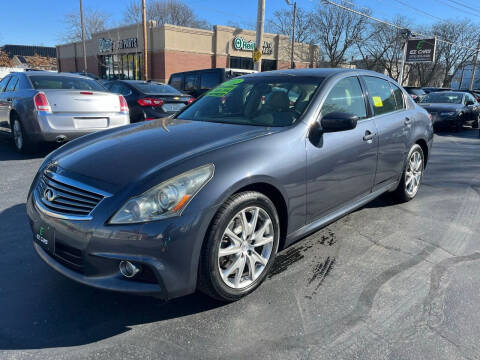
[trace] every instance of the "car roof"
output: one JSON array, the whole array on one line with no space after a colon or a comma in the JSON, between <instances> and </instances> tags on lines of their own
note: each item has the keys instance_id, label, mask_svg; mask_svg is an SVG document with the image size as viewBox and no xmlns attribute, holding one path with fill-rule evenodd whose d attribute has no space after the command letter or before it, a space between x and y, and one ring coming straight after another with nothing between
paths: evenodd
<instances>
[{"instance_id":1,"label":"car roof","mask_svg":"<svg viewBox=\"0 0 480 360\"><path fill-rule=\"evenodd\" d=\"M39 71L38 71L31 71L27 72L18 72L27 76L29 76L42 75L55 77L60 76L65 77L80 78L84 79L86 78L91 80L89 77L72 73L60 72Z\"/></svg>"}]
</instances>

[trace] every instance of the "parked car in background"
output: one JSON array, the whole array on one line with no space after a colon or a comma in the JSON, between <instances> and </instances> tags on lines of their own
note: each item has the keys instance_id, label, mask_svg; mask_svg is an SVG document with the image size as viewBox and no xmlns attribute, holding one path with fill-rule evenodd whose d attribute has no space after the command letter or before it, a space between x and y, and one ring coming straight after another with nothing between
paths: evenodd
<instances>
[{"instance_id":1,"label":"parked car in background","mask_svg":"<svg viewBox=\"0 0 480 360\"><path fill-rule=\"evenodd\" d=\"M405 91L410 95L415 102L419 102L420 101L422 97L426 95L426 93L423 89L418 87L413 87L407 86L403 88L405 89Z\"/></svg>"},{"instance_id":2,"label":"parked car in background","mask_svg":"<svg viewBox=\"0 0 480 360\"><path fill-rule=\"evenodd\" d=\"M422 87L422 90L427 94L433 92L449 91L453 91L452 90L451 88L433 87Z\"/></svg>"},{"instance_id":3,"label":"parked car in background","mask_svg":"<svg viewBox=\"0 0 480 360\"><path fill-rule=\"evenodd\" d=\"M456 131L460 131L463 125L467 122L471 122L474 127L478 127L479 115L479 104L471 94L466 92L453 91L432 92L423 97L419 104L429 112L432 116L432 120L436 129L443 128L452 129Z\"/></svg>"},{"instance_id":4,"label":"parked car in background","mask_svg":"<svg viewBox=\"0 0 480 360\"><path fill-rule=\"evenodd\" d=\"M239 76L257 72L252 70L225 68L215 68L213 69L207 69L190 71L175 73L171 75L168 84L180 91L189 94L195 98L197 98L207 91L228 80Z\"/></svg>"},{"instance_id":5,"label":"parked car in background","mask_svg":"<svg viewBox=\"0 0 480 360\"><path fill-rule=\"evenodd\" d=\"M115 95L110 93L96 81L83 76L72 74L37 71L12 73L0 81L0 123L7 123L11 129L15 145L19 152L30 152L35 150L36 145L43 142L56 142L61 143L92 132L124 125L130 122L129 117L128 106L123 96Z\"/></svg>"},{"instance_id":6,"label":"parked car in background","mask_svg":"<svg viewBox=\"0 0 480 360\"><path fill-rule=\"evenodd\" d=\"M157 118L161 118L169 116L181 110L187 105L194 101L193 97L187 94L183 94L174 88L168 85L152 81L130 80L116 80L105 83L104 85L109 91L123 95L128 104L130 112L130 118L131 122L137 122L145 120L152 120Z\"/></svg>"},{"instance_id":7,"label":"parked car in background","mask_svg":"<svg viewBox=\"0 0 480 360\"><path fill-rule=\"evenodd\" d=\"M198 289L221 301L234 301L255 290L267 276L279 250L387 192L391 192L400 201L410 201L418 192L433 140L433 129L428 113L416 104L398 84L384 75L371 71L343 69L299 69L253 74L230 80L212 90L171 118L131 126L85 137L64 146L49 155L39 169L28 196L27 211L34 236L34 247L41 258L55 270L76 281L98 288L171 298L192 293ZM60 196L69 200L68 205L62 205ZM75 190L74 197L64 188Z\"/></svg>"},{"instance_id":8,"label":"parked car in background","mask_svg":"<svg viewBox=\"0 0 480 360\"><path fill-rule=\"evenodd\" d=\"M474 97L477 102L480 102L480 93L478 91L466 89L459 89L457 90L452 90L454 91L465 92L470 94Z\"/></svg>"}]
</instances>

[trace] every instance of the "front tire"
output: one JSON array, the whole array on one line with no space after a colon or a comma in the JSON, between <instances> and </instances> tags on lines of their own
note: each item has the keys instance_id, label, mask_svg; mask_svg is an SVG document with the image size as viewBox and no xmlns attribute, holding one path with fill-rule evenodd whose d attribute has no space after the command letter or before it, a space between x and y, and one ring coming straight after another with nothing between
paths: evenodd
<instances>
[{"instance_id":1,"label":"front tire","mask_svg":"<svg viewBox=\"0 0 480 360\"><path fill-rule=\"evenodd\" d=\"M418 144L414 144L411 148L408 154L406 164L399 184L393 194L396 199L401 202L407 202L413 199L418 192L423 176L425 166L423 149Z\"/></svg>"},{"instance_id":2,"label":"front tire","mask_svg":"<svg viewBox=\"0 0 480 360\"><path fill-rule=\"evenodd\" d=\"M278 215L275 207L271 200L263 194L252 191L248 191L234 195L223 204L214 218L206 237L201 256L200 262L198 287L201 291L214 298L223 301L235 301L254 291L265 279L275 259L278 250L280 234L280 225Z\"/></svg>"}]
</instances>

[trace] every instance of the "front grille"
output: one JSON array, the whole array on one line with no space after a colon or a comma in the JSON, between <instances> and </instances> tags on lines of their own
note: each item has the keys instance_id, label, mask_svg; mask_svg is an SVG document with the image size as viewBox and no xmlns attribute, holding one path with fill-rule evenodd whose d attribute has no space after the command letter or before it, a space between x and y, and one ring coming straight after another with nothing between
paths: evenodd
<instances>
[{"instance_id":1,"label":"front grille","mask_svg":"<svg viewBox=\"0 0 480 360\"><path fill-rule=\"evenodd\" d=\"M81 188L81 184L76 183L73 185L64 178L55 177L54 175L44 172L41 177L36 188L37 196L37 201L41 202L41 205L51 212L59 215L72 216L87 217L97 205L104 197L103 195ZM50 192L51 197L50 201L46 195L47 188Z\"/></svg>"}]
</instances>

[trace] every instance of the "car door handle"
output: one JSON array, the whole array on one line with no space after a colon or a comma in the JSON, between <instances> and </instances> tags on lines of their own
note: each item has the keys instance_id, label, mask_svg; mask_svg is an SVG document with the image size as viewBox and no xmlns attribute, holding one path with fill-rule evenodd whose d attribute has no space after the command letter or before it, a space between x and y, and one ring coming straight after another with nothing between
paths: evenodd
<instances>
[{"instance_id":1,"label":"car door handle","mask_svg":"<svg viewBox=\"0 0 480 360\"><path fill-rule=\"evenodd\" d=\"M368 130L365 133L365 134L363 138L364 141L368 141L373 139L376 135L376 133L373 133Z\"/></svg>"},{"instance_id":2,"label":"car door handle","mask_svg":"<svg viewBox=\"0 0 480 360\"><path fill-rule=\"evenodd\" d=\"M405 120L405 125L410 125L412 121L411 120L409 117L406 117Z\"/></svg>"},{"instance_id":3,"label":"car door handle","mask_svg":"<svg viewBox=\"0 0 480 360\"><path fill-rule=\"evenodd\" d=\"M12 100L12 98L7 98L6 100L9 102L13 101Z\"/></svg>"}]
</instances>

